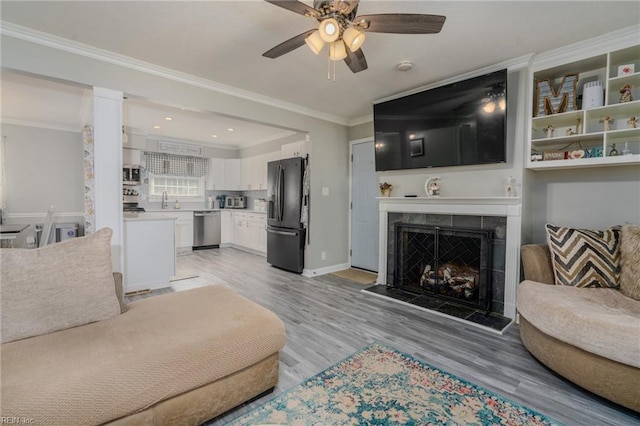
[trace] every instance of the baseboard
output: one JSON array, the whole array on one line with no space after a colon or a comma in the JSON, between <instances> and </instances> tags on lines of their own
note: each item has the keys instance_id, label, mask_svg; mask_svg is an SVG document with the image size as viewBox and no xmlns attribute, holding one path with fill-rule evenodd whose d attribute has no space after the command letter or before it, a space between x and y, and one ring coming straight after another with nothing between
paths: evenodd
<instances>
[{"instance_id":1,"label":"baseboard","mask_svg":"<svg viewBox=\"0 0 640 426\"><path fill-rule=\"evenodd\" d=\"M167 277L167 280L153 281L146 282L142 283L132 284L125 284L124 287L125 292L127 293L145 290L153 290L162 288L171 287L171 283Z\"/></svg>"},{"instance_id":2,"label":"baseboard","mask_svg":"<svg viewBox=\"0 0 640 426\"><path fill-rule=\"evenodd\" d=\"M301 275L308 277L314 277L331 273L347 269L350 267L349 263L339 264L320 268L314 269L304 269Z\"/></svg>"}]
</instances>

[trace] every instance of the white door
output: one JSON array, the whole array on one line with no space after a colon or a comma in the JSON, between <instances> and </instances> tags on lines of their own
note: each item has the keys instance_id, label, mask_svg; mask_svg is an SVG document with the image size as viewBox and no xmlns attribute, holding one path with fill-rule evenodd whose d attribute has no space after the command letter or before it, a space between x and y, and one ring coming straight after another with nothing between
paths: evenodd
<instances>
[{"instance_id":1,"label":"white door","mask_svg":"<svg viewBox=\"0 0 640 426\"><path fill-rule=\"evenodd\" d=\"M378 271L378 237L379 217L377 196L379 192L378 185L378 180L375 170L374 141L353 145L352 182L351 238L351 266L372 271Z\"/></svg>"}]
</instances>

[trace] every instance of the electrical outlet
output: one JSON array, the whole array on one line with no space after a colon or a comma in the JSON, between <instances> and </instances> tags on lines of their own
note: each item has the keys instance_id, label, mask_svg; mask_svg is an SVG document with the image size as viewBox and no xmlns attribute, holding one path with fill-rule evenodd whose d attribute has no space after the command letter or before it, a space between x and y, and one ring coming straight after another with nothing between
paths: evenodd
<instances>
[{"instance_id":1,"label":"electrical outlet","mask_svg":"<svg viewBox=\"0 0 640 426\"><path fill-rule=\"evenodd\" d=\"M321 254L321 260L326 260L327 257L326 252L327 251L322 251Z\"/></svg>"}]
</instances>

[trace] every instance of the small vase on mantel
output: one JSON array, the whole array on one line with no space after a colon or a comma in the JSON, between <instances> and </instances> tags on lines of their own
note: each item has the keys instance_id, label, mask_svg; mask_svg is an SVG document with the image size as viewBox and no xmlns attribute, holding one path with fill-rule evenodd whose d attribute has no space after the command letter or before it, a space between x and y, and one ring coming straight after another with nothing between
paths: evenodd
<instances>
[{"instance_id":1,"label":"small vase on mantel","mask_svg":"<svg viewBox=\"0 0 640 426\"><path fill-rule=\"evenodd\" d=\"M382 197L389 197L390 195L391 190L393 189L393 185L386 182L382 182L384 183L380 183L379 186Z\"/></svg>"}]
</instances>

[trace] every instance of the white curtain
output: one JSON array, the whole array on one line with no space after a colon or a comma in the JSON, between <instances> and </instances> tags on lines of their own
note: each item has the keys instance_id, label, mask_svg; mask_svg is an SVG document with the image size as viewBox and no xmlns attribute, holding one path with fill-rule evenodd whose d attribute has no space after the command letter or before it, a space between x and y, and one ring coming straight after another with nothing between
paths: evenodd
<instances>
[{"instance_id":1,"label":"white curtain","mask_svg":"<svg viewBox=\"0 0 640 426\"><path fill-rule=\"evenodd\" d=\"M6 195L6 183L5 166L6 156L5 152L6 136L2 135L0 139L0 208L2 211L2 216L6 215L7 202ZM1 218L4 220L4 217Z\"/></svg>"}]
</instances>

